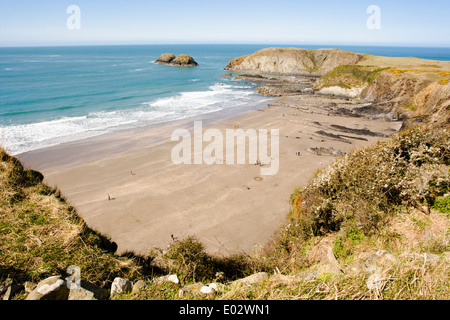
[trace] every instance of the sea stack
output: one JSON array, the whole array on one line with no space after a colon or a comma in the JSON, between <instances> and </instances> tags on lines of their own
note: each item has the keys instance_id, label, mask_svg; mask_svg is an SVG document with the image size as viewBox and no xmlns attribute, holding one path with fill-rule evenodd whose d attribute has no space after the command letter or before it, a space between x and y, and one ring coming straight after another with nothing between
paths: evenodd
<instances>
[{"instance_id":1,"label":"sea stack","mask_svg":"<svg viewBox=\"0 0 450 320\"><path fill-rule=\"evenodd\" d=\"M182 66L191 67L198 66L198 64L191 56L184 54L178 55L177 58L174 54L168 53L164 54L162 54L155 62L155 63L160 64L164 64L176 66Z\"/></svg>"}]
</instances>

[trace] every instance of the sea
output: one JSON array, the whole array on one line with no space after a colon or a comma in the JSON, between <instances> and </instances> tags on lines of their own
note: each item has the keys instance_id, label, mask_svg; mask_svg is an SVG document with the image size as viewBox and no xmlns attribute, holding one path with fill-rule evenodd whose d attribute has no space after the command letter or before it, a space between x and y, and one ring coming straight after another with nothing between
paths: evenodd
<instances>
[{"instance_id":1,"label":"sea","mask_svg":"<svg viewBox=\"0 0 450 320\"><path fill-rule=\"evenodd\" d=\"M205 115L224 110L230 110L237 114L259 108L268 103L271 99L256 94L252 84L220 76L228 72L223 70L230 60L269 47L295 47L312 49L325 48L337 48L350 51L385 56L410 56L434 60L450 60L450 48L343 46L251 44L213 44L207 45L133 45L99 46L35 47L0 48L0 146L13 155L47 147L128 129L148 126ZM199 63L198 67L176 67L153 63L162 53L189 54Z\"/></svg>"}]
</instances>

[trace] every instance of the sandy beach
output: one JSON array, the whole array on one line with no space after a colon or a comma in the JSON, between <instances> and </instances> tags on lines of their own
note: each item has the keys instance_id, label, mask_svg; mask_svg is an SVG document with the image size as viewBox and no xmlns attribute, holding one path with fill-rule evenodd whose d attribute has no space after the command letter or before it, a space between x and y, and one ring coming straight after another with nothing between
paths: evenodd
<instances>
[{"instance_id":1,"label":"sandy beach","mask_svg":"<svg viewBox=\"0 0 450 320\"><path fill-rule=\"evenodd\" d=\"M225 255L242 251L249 253L257 246L268 242L273 234L284 221L289 211L289 199L295 188L307 183L317 170L327 165L340 153L347 153L356 148L367 146L399 130L402 123L346 114L343 110L350 111L360 105L356 101L313 95L299 95L279 98L263 109L249 112L235 118L224 118L204 124L203 130L214 128L224 132L229 128L254 129L279 129L280 155L279 172L272 176L262 176L259 165L252 164L174 165L171 159L171 150L178 143L170 141L172 131L177 128L193 129L193 119L145 129L120 133L20 154L19 158L26 166L42 171L47 183L59 188L89 226L109 237L118 244L118 252L132 251L145 255L154 247L165 248L172 240L172 236L179 238L194 235L203 242L210 253Z\"/></svg>"}]
</instances>

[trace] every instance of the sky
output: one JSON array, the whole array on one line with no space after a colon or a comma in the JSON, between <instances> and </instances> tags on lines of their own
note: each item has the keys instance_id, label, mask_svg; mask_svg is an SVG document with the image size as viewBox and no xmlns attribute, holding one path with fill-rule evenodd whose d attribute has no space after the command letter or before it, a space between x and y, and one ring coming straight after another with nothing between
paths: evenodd
<instances>
[{"instance_id":1,"label":"sky","mask_svg":"<svg viewBox=\"0 0 450 320\"><path fill-rule=\"evenodd\" d=\"M100 45L115 44L247 43L264 44L330 44L353 45L422 46L450 47L450 0L417 1L413 0L346 0L339 1L323 0L319 1L287 0L175 0L167 1L137 0L0 0L0 46ZM79 10L79 15L67 10L70 5L76 5ZM372 4L380 10L367 12Z\"/></svg>"}]
</instances>

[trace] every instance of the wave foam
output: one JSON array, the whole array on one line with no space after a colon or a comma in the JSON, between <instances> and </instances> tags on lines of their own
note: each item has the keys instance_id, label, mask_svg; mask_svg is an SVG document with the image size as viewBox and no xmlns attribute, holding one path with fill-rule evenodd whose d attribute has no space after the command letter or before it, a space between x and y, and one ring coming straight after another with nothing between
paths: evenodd
<instances>
[{"instance_id":1,"label":"wave foam","mask_svg":"<svg viewBox=\"0 0 450 320\"><path fill-rule=\"evenodd\" d=\"M119 130L183 119L220 110L258 102L262 100L259 96L255 95L252 90L245 90L231 85L221 84L215 84L204 91L184 92L174 96L159 99L141 105L132 109L107 112L97 112L77 117L66 117L53 120L21 125L0 126L0 144L9 152L14 155L33 150L92 137Z\"/></svg>"}]
</instances>

